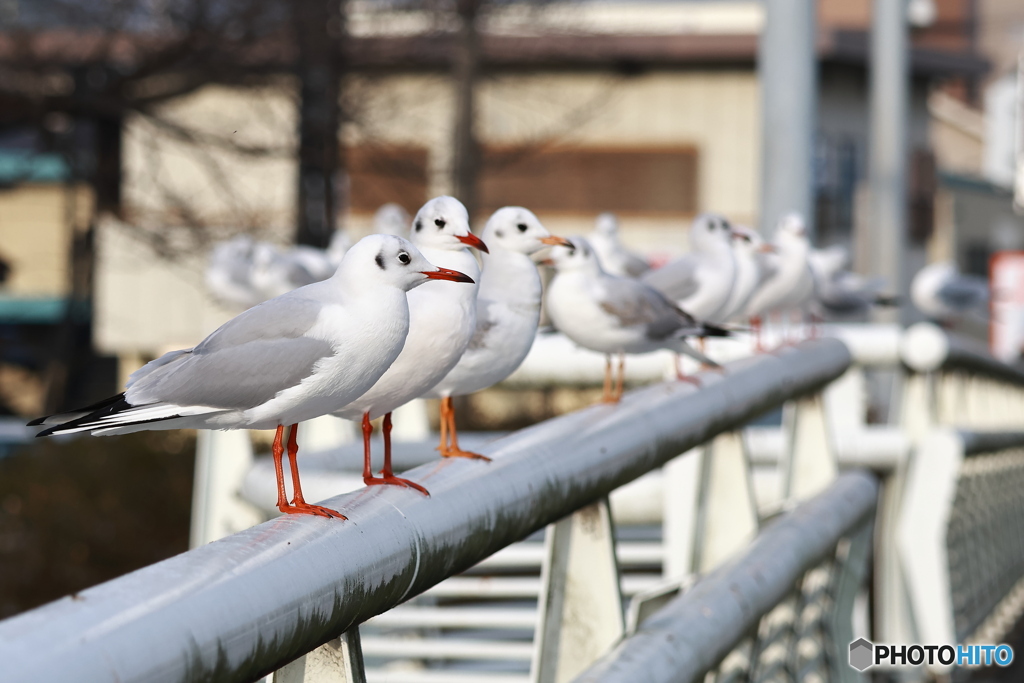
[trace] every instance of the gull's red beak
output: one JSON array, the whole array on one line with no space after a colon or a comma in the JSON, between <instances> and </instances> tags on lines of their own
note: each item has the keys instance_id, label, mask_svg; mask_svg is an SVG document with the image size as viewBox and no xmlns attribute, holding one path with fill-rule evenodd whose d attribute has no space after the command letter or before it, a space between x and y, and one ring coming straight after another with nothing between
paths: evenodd
<instances>
[{"instance_id":1,"label":"gull's red beak","mask_svg":"<svg viewBox=\"0 0 1024 683\"><path fill-rule=\"evenodd\" d=\"M485 253L490 253L486 245L481 239L471 233L463 236L457 236L458 240Z\"/></svg>"},{"instance_id":2,"label":"gull's red beak","mask_svg":"<svg viewBox=\"0 0 1024 683\"><path fill-rule=\"evenodd\" d=\"M763 253L776 253L778 250L773 244L769 243L763 243L757 250L758 252Z\"/></svg>"},{"instance_id":3,"label":"gull's red beak","mask_svg":"<svg viewBox=\"0 0 1024 683\"><path fill-rule=\"evenodd\" d=\"M571 248L574 246L570 241L564 238L556 236L549 236L538 239L540 242L546 245L555 246L561 246Z\"/></svg>"},{"instance_id":4,"label":"gull's red beak","mask_svg":"<svg viewBox=\"0 0 1024 683\"><path fill-rule=\"evenodd\" d=\"M422 273L431 279L468 283L474 283L474 280L460 271L440 267L435 271L422 271Z\"/></svg>"}]
</instances>

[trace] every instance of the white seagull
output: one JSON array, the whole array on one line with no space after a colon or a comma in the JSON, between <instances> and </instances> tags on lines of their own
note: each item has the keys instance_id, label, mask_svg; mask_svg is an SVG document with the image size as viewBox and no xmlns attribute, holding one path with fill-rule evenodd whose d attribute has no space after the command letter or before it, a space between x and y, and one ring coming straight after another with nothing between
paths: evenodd
<instances>
[{"instance_id":1,"label":"white seagull","mask_svg":"<svg viewBox=\"0 0 1024 683\"><path fill-rule=\"evenodd\" d=\"M476 327L476 287L438 288L428 285L409 293L410 317L409 332L401 353L390 367L370 389L333 413L337 416L362 422L364 441L364 481L368 484L398 484L428 493L421 485L394 476L391 464L390 432L392 411L425 393L447 375L456 364L469 343ZM466 208L456 199L446 195L429 200L419 211L414 219L411 240L432 263L458 270L477 280L480 271L475 256L465 247L470 246L487 252L484 242L471 233ZM380 477L373 477L370 462L371 420L384 415L384 467Z\"/></svg>"},{"instance_id":2,"label":"white seagull","mask_svg":"<svg viewBox=\"0 0 1024 683\"><path fill-rule=\"evenodd\" d=\"M216 429L277 429L273 449L278 489L278 508L283 512L343 518L338 512L304 502L296 466L298 423L335 411L367 391L397 358L405 342L410 319L406 292L432 279L473 282L466 274L431 264L411 243L395 236L370 236L357 243L346 255L336 273L327 280L303 287L262 303L229 320L194 348L169 352L130 375L125 392L86 408L34 420L30 425L54 425L37 435L87 432L98 435L181 428ZM287 502L282 465L284 426L291 425L288 448L294 491L293 503Z\"/></svg>"},{"instance_id":3,"label":"white seagull","mask_svg":"<svg viewBox=\"0 0 1024 683\"><path fill-rule=\"evenodd\" d=\"M964 275L959 273L954 263L946 261L931 264L921 269L914 277L911 284L911 298L915 306L928 317L937 320L944 321L970 314L984 316L990 295L988 281L983 277Z\"/></svg>"},{"instance_id":4,"label":"white seagull","mask_svg":"<svg viewBox=\"0 0 1024 683\"><path fill-rule=\"evenodd\" d=\"M814 278L809 262L810 245L803 218L796 212L785 215L780 221L773 242L777 252L776 271L762 285L750 299L746 312L748 316L759 320L762 316L775 313L803 312L811 302L814 292Z\"/></svg>"},{"instance_id":5,"label":"white seagull","mask_svg":"<svg viewBox=\"0 0 1024 683\"><path fill-rule=\"evenodd\" d=\"M468 346L455 367L424 396L441 399L440 429L441 433L439 451L445 457L487 458L459 448L452 397L474 393L502 381L518 368L530 350L536 335L540 314L542 283L536 266L530 256L548 246L572 246L565 238L552 236L531 211L521 207L505 207L496 211L486 223L482 237L491 250L482 256L483 266L476 302L476 328Z\"/></svg>"},{"instance_id":6,"label":"white seagull","mask_svg":"<svg viewBox=\"0 0 1024 683\"><path fill-rule=\"evenodd\" d=\"M731 239L732 228L729 222L720 215L708 213L699 215L692 223L689 234L691 252L643 275L641 280L677 304L689 314L701 320L720 322L724 316L736 275L736 266Z\"/></svg>"},{"instance_id":7,"label":"white seagull","mask_svg":"<svg viewBox=\"0 0 1024 683\"><path fill-rule=\"evenodd\" d=\"M727 336L727 331L703 323L675 305L656 290L637 280L609 275L602 270L596 256L584 238L572 237L570 247L557 246L552 249L550 261L557 271L546 293L547 311L556 328L582 347L607 354L605 381L604 402L615 402L621 397L624 374L624 354L667 349L693 357L711 366L718 365L691 347L686 341L687 336ZM619 354L619 377L613 393L611 385L611 354Z\"/></svg>"},{"instance_id":8,"label":"white seagull","mask_svg":"<svg viewBox=\"0 0 1024 683\"><path fill-rule=\"evenodd\" d=\"M732 241L736 266L734 283L721 316L723 322L745 322L747 305L762 283L772 276L777 268L774 246L765 242L759 233L749 228L738 226L732 226Z\"/></svg>"},{"instance_id":9,"label":"white seagull","mask_svg":"<svg viewBox=\"0 0 1024 683\"><path fill-rule=\"evenodd\" d=\"M588 241L597 255L603 269L607 273L618 276L639 277L650 269L649 263L643 258L633 253L622 244L619 235L619 222L617 216L609 211L597 215L593 232L587 236Z\"/></svg>"}]
</instances>

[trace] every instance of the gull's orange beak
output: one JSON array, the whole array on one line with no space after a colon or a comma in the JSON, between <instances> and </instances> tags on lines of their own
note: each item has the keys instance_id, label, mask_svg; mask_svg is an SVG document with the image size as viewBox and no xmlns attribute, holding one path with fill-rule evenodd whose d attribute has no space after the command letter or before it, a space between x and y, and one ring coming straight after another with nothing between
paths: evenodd
<instances>
[{"instance_id":1,"label":"gull's orange beak","mask_svg":"<svg viewBox=\"0 0 1024 683\"><path fill-rule=\"evenodd\" d=\"M758 252L763 253L775 253L779 250L773 244L769 243L763 243L757 250Z\"/></svg>"},{"instance_id":2,"label":"gull's orange beak","mask_svg":"<svg viewBox=\"0 0 1024 683\"><path fill-rule=\"evenodd\" d=\"M463 236L457 236L458 240L485 253L490 253L486 245L481 239L471 233Z\"/></svg>"},{"instance_id":3,"label":"gull's orange beak","mask_svg":"<svg viewBox=\"0 0 1024 683\"><path fill-rule=\"evenodd\" d=\"M561 246L571 248L574 246L570 241L564 238L556 236L549 236L538 239L540 242L546 245L555 246Z\"/></svg>"},{"instance_id":4,"label":"gull's orange beak","mask_svg":"<svg viewBox=\"0 0 1024 683\"><path fill-rule=\"evenodd\" d=\"M422 273L431 279L468 283L474 283L474 280L460 271L440 267L435 271L422 271Z\"/></svg>"}]
</instances>

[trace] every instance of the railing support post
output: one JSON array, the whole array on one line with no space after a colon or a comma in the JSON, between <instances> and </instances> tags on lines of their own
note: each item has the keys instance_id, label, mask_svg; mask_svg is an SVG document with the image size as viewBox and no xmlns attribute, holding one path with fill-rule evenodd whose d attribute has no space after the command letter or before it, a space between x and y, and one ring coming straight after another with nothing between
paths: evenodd
<instances>
[{"instance_id":1,"label":"railing support post","mask_svg":"<svg viewBox=\"0 0 1024 683\"><path fill-rule=\"evenodd\" d=\"M786 458L783 463L783 499L790 502L804 500L812 497L829 486L838 474L838 466L830 439L821 396L811 396L788 403L784 409L783 425L787 438Z\"/></svg>"},{"instance_id":2,"label":"railing support post","mask_svg":"<svg viewBox=\"0 0 1024 683\"><path fill-rule=\"evenodd\" d=\"M531 674L532 683L563 683L569 681L603 655L624 633L622 599L611 515L607 500L602 500L579 510L547 528L539 601L539 612Z\"/></svg>"},{"instance_id":3,"label":"railing support post","mask_svg":"<svg viewBox=\"0 0 1024 683\"><path fill-rule=\"evenodd\" d=\"M272 675L270 683L366 683L365 671L358 627L352 627L338 638L334 639L283 667Z\"/></svg>"},{"instance_id":4,"label":"railing support post","mask_svg":"<svg viewBox=\"0 0 1024 683\"><path fill-rule=\"evenodd\" d=\"M253 463L253 450L248 430L229 431L199 430L197 437L192 512L190 531L190 547L194 548L243 530L266 520L257 508L242 499L239 494L241 484Z\"/></svg>"},{"instance_id":5,"label":"railing support post","mask_svg":"<svg viewBox=\"0 0 1024 683\"><path fill-rule=\"evenodd\" d=\"M946 536L964 454L963 438L951 430L943 428L918 442L915 455L908 469L896 532L900 563L903 569L906 589L914 618L916 643L957 643L952 601ZM928 669L933 673L943 673L950 668L936 663Z\"/></svg>"}]
</instances>

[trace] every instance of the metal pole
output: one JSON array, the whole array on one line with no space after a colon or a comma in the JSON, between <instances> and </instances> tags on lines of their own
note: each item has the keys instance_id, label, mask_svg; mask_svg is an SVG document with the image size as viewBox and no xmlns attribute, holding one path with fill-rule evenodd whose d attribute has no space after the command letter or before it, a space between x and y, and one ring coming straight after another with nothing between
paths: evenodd
<instances>
[{"instance_id":1,"label":"metal pole","mask_svg":"<svg viewBox=\"0 0 1024 683\"><path fill-rule=\"evenodd\" d=\"M898 292L902 301L906 301L909 290L909 282L904 271L907 229L906 222L906 193L909 68L906 0L874 0L872 21L870 94L871 120L871 136L869 178L871 214L870 221L871 274L885 278L891 288ZM878 314L886 322L893 322L898 315L901 319L907 307L902 305L898 311L888 310Z\"/></svg>"},{"instance_id":2,"label":"metal pole","mask_svg":"<svg viewBox=\"0 0 1024 683\"><path fill-rule=\"evenodd\" d=\"M856 471L843 474L825 491L770 524L741 556L712 573L643 622L634 634L620 642L612 651L575 679L575 683L689 683L704 680L705 673L717 665L757 624L760 618L780 602L804 573L833 553L838 541L869 519L876 505L879 484L871 474ZM837 643L838 647L845 648L847 643Z\"/></svg>"},{"instance_id":3,"label":"metal pole","mask_svg":"<svg viewBox=\"0 0 1024 683\"><path fill-rule=\"evenodd\" d=\"M813 234L814 219L813 170L814 143L816 131L816 96L817 82L815 2L811 0L765 0L765 23L760 37L758 65L762 106L762 190L760 220L761 232L767 237L771 236L780 218L789 212L798 211L804 218L809 231Z\"/></svg>"},{"instance_id":4,"label":"metal pole","mask_svg":"<svg viewBox=\"0 0 1024 683\"><path fill-rule=\"evenodd\" d=\"M347 521L286 515L0 623L0 679L16 681L58 681L75 680L161 683L208 680L241 683L275 670L364 621L407 600L529 534L572 513L721 432L734 429L784 401L819 390L847 370L852 358L844 345L835 339L819 339L777 352L727 364L724 373L703 373L701 390L683 382L663 383L629 393L618 406L596 405L511 434L483 449L493 463L452 459L430 463L405 474L430 489L430 497L399 487L372 487L329 499L325 504L349 516Z\"/></svg>"}]
</instances>

